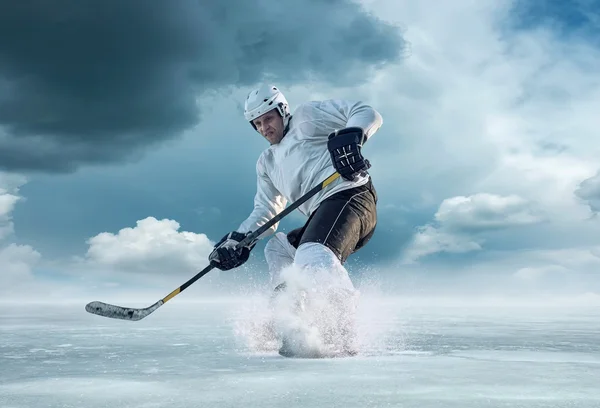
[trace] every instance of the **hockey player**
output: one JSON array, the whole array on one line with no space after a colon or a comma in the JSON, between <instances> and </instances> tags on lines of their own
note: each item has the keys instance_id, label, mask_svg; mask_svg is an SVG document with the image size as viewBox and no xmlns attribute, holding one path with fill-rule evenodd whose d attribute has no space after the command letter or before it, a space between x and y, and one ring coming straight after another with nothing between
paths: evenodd
<instances>
[{"instance_id":1,"label":"hockey player","mask_svg":"<svg viewBox=\"0 0 600 408\"><path fill-rule=\"evenodd\" d=\"M304 225L287 233L277 232L278 223L258 238L271 237L264 248L273 288L285 287L281 272L287 266L293 264L299 267L326 270L338 279L338 284L350 291L354 289L344 265L349 256L364 246L373 235L377 221L377 196L367 169L371 166L361 153L362 145L382 126L382 117L377 111L362 102L335 99L309 102L300 105L292 114L286 98L276 86L264 84L248 94L245 103L245 120L271 144L259 157L256 164L257 186L253 210L237 229L225 235L216 245L209 258L212 265L221 270L229 270L238 267L246 262L257 241L237 251L233 249L248 233L255 230L284 209L288 203L296 200L336 171L342 176L297 208L308 218Z\"/></svg>"}]
</instances>

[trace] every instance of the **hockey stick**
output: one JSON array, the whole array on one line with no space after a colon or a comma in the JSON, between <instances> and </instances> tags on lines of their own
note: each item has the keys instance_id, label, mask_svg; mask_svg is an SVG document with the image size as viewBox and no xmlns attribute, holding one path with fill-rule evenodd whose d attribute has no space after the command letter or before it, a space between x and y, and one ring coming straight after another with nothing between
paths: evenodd
<instances>
[{"instance_id":1,"label":"hockey stick","mask_svg":"<svg viewBox=\"0 0 600 408\"><path fill-rule=\"evenodd\" d=\"M213 265L209 265L186 282L163 298L159 300L155 303L145 308L129 308L96 301L91 302L86 305L85 310L90 313L105 317L133 321L138 321L148 316L164 304L184 290L213 269ZM239 243L239 246L244 246L249 244L255 240L272 226L290 213L317 193L322 190L338 178L340 174L335 172L321 183L310 190L304 195L255 231L250 234Z\"/></svg>"}]
</instances>

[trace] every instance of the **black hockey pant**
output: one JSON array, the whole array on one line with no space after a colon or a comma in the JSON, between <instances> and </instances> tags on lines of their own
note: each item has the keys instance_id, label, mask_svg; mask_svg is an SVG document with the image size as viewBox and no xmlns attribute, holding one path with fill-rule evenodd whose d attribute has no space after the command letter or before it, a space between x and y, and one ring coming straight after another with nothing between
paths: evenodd
<instances>
[{"instance_id":1,"label":"black hockey pant","mask_svg":"<svg viewBox=\"0 0 600 408\"><path fill-rule=\"evenodd\" d=\"M302 227L290 231L287 236L291 245L297 248L303 243L312 242L320 243L331 249L343 265L350 255L366 245L373 235L377 222L377 195L371 179L364 185L339 192L325 199Z\"/></svg>"}]
</instances>

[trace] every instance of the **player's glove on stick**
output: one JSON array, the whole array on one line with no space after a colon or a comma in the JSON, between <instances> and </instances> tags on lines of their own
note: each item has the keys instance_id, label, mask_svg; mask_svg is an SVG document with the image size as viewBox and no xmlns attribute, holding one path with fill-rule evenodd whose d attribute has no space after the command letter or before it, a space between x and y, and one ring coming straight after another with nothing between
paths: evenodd
<instances>
[{"instance_id":1,"label":"player's glove on stick","mask_svg":"<svg viewBox=\"0 0 600 408\"><path fill-rule=\"evenodd\" d=\"M245 263L249 258L250 253L256 244L256 241L246 246L238 247L236 246L248 235L237 231L233 231L225 235L215 246L213 251L209 256L209 260L211 265L216 268L224 271L236 268Z\"/></svg>"},{"instance_id":2,"label":"player's glove on stick","mask_svg":"<svg viewBox=\"0 0 600 408\"><path fill-rule=\"evenodd\" d=\"M362 156L361 151L364 138L364 131L359 127L349 127L330 133L328 137L328 149L330 153L333 166L340 175L346 180L353 181L359 175L365 175L367 170L371 167L370 163Z\"/></svg>"}]
</instances>

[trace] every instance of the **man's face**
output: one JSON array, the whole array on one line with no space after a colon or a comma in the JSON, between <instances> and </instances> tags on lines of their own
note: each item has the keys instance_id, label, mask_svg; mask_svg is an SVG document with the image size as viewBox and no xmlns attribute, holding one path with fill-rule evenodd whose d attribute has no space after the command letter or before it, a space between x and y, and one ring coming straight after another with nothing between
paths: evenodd
<instances>
[{"instance_id":1,"label":"man's face","mask_svg":"<svg viewBox=\"0 0 600 408\"><path fill-rule=\"evenodd\" d=\"M283 137L284 128L283 123L283 119L277 110L274 109L253 120L253 122L256 127L258 132L270 142L270 144L276 144L280 142Z\"/></svg>"}]
</instances>

